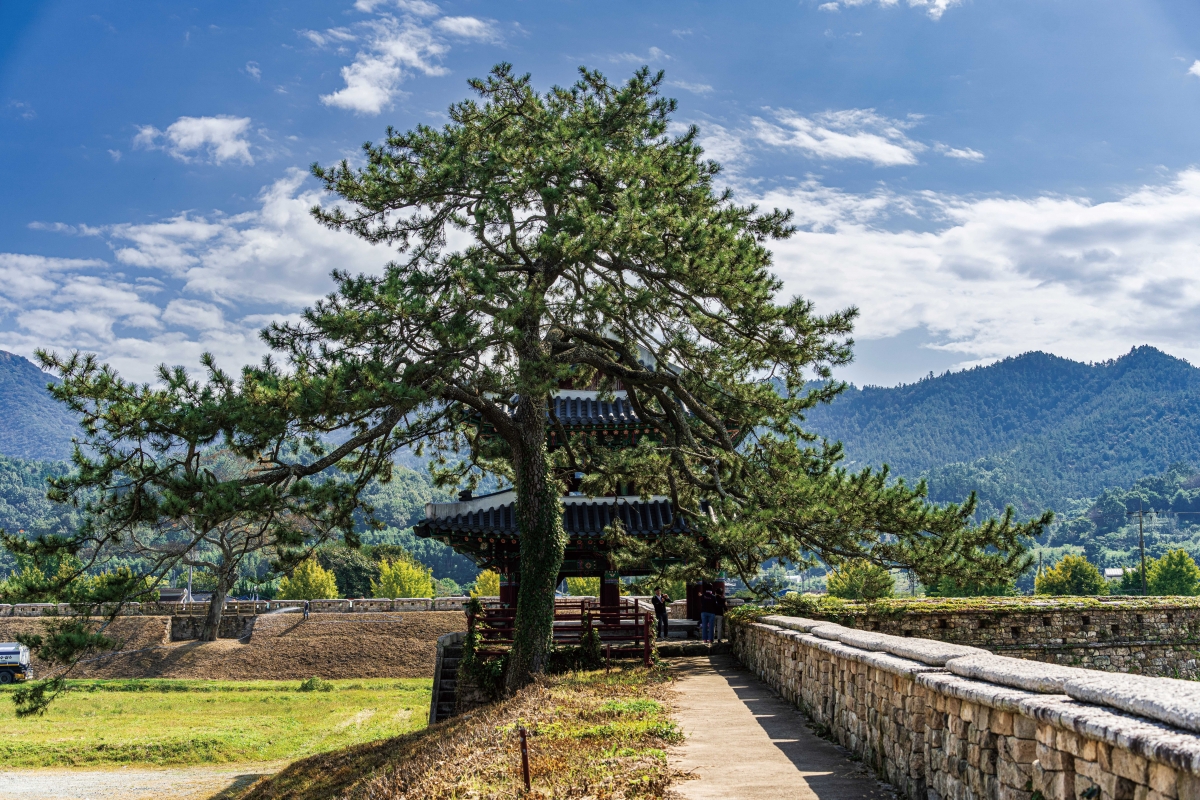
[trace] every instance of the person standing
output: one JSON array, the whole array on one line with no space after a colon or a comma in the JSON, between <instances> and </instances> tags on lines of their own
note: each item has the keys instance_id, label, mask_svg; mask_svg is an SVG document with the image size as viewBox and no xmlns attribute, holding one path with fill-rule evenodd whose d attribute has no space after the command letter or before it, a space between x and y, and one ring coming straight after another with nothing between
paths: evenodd
<instances>
[{"instance_id":1,"label":"person standing","mask_svg":"<svg viewBox=\"0 0 1200 800\"><path fill-rule=\"evenodd\" d=\"M703 594L701 600L701 634L703 642L712 644L715 624L717 603L715 595L711 589L706 589Z\"/></svg>"},{"instance_id":2,"label":"person standing","mask_svg":"<svg viewBox=\"0 0 1200 800\"><path fill-rule=\"evenodd\" d=\"M714 640L719 643L723 639L724 617L727 605L723 590L715 593L714 626Z\"/></svg>"},{"instance_id":3,"label":"person standing","mask_svg":"<svg viewBox=\"0 0 1200 800\"><path fill-rule=\"evenodd\" d=\"M310 613L310 600L306 599L304 602L303 611L303 619L308 621Z\"/></svg>"},{"instance_id":4,"label":"person standing","mask_svg":"<svg viewBox=\"0 0 1200 800\"><path fill-rule=\"evenodd\" d=\"M668 614L668 607L671 602L671 598L667 595L663 589L660 587L655 590L652 600L657 622L657 635L659 639L665 639L669 638Z\"/></svg>"}]
</instances>

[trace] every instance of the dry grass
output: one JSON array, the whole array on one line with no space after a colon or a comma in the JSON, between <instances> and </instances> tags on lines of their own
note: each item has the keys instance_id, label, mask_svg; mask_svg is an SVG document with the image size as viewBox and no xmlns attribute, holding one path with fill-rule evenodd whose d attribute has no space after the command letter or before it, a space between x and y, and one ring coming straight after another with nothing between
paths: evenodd
<instances>
[{"instance_id":1,"label":"dry grass","mask_svg":"<svg viewBox=\"0 0 1200 800\"><path fill-rule=\"evenodd\" d=\"M250 790L241 800L485 800L516 797L604 800L647 800L666 796L671 779L665 748L681 738L678 730L668 717L665 692L668 679L664 671L625 668L548 678L508 700L409 735L304 759ZM526 796L522 786L517 726L528 729L533 791Z\"/></svg>"},{"instance_id":2,"label":"dry grass","mask_svg":"<svg viewBox=\"0 0 1200 800\"><path fill-rule=\"evenodd\" d=\"M374 678L429 678L433 674L437 636L466 627L462 612L412 612L404 613L314 614L305 622L299 614L260 615L248 641L224 639L213 642L169 642L169 617L119 617L108 632L122 644L120 650L88 661L73 673L74 678L159 678L237 680L299 680L315 675L328 679ZM17 632L38 633L45 628L39 619L0 618L0 641L11 641ZM35 662L37 674L46 675L45 666Z\"/></svg>"}]
</instances>

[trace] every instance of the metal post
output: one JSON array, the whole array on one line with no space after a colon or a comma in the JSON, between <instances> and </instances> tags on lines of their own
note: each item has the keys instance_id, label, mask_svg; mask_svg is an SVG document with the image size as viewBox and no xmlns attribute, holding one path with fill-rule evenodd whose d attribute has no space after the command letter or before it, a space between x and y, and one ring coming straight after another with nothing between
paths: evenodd
<instances>
[{"instance_id":1,"label":"metal post","mask_svg":"<svg viewBox=\"0 0 1200 800\"><path fill-rule=\"evenodd\" d=\"M525 728L522 726L518 728L522 761L522 766L525 791L529 792L531 788L530 773L528 755L527 736Z\"/></svg>"},{"instance_id":2,"label":"metal post","mask_svg":"<svg viewBox=\"0 0 1200 800\"><path fill-rule=\"evenodd\" d=\"M650 668L652 660L651 657L651 616L648 611L644 616L644 667Z\"/></svg>"}]
</instances>

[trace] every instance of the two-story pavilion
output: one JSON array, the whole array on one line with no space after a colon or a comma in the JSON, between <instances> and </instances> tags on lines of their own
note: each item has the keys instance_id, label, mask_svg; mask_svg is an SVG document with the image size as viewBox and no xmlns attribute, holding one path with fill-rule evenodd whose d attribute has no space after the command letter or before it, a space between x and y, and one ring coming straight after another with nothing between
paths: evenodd
<instances>
[{"instance_id":1,"label":"two-story pavilion","mask_svg":"<svg viewBox=\"0 0 1200 800\"><path fill-rule=\"evenodd\" d=\"M600 604L613 606L618 602L620 576L609 559L615 543L611 534L616 523L620 524L623 535L651 542L668 536L697 535L667 497L656 496L643 499L635 494L589 497L575 491L562 498L564 527L568 540L559 580L568 577L602 577ZM492 569L501 576L501 604L515 604L519 570L521 533L515 521L516 490L511 489L477 497L463 492L458 502L426 504L426 518L413 527L416 535L440 541L474 560L481 568ZM622 390L603 395L594 391L562 389L552 399L554 416L568 435L586 434L599 443L614 447L632 446L641 436L653 436L657 432L640 420ZM562 445L557 425L549 432L547 445L551 450ZM630 576L649 574L650 568L625 571Z\"/></svg>"}]
</instances>

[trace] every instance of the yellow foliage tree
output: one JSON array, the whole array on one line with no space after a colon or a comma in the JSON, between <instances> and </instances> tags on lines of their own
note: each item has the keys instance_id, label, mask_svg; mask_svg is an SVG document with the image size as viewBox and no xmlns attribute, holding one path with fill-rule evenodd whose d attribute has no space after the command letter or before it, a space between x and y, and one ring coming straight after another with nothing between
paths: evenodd
<instances>
[{"instance_id":1,"label":"yellow foliage tree","mask_svg":"<svg viewBox=\"0 0 1200 800\"><path fill-rule=\"evenodd\" d=\"M294 570L292 576L281 579L278 597L282 599L296 600L327 599L340 597L333 572L326 570L313 558L309 558L299 564Z\"/></svg>"},{"instance_id":2,"label":"yellow foliage tree","mask_svg":"<svg viewBox=\"0 0 1200 800\"><path fill-rule=\"evenodd\" d=\"M386 561L380 564L380 577L378 581L371 581L372 595L377 598L427 598L434 597L434 588L431 569L419 563L404 558L393 561Z\"/></svg>"},{"instance_id":3,"label":"yellow foliage tree","mask_svg":"<svg viewBox=\"0 0 1200 800\"><path fill-rule=\"evenodd\" d=\"M1062 596L1091 596L1108 594L1108 586L1098 569L1082 556L1067 554L1052 568L1041 570L1035 579L1035 594Z\"/></svg>"},{"instance_id":4,"label":"yellow foliage tree","mask_svg":"<svg viewBox=\"0 0 1200 800\"><path fill-rule=\"evenodd\" d=\"M496 572L489 570L485 570L480 572L475 581L475 587L472 592L472 596L479 597L494 597L499 595L500 586L499 577Z\"/></svg>"},{"instance_id":5,"label":"yellow foliage tree","mask_svg":"<svg viewBox=\"0 0 1200 800\"><path fill-rule=\"evenodd\" d=\"M568 577L566 581L569 593L573 596L599 596L600 586L600 578L596 577L585 578L579 577Z\"/></svg>"}]
</instances>

